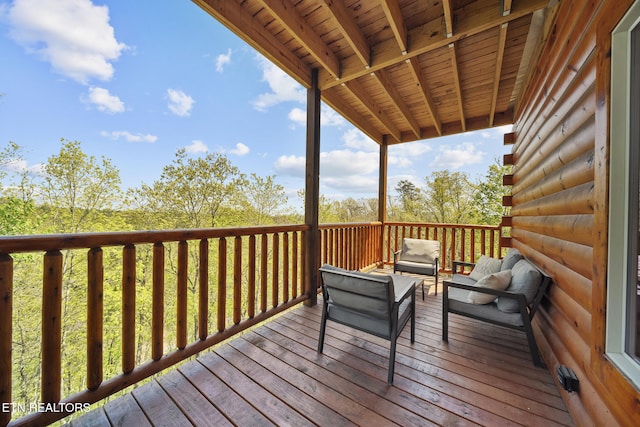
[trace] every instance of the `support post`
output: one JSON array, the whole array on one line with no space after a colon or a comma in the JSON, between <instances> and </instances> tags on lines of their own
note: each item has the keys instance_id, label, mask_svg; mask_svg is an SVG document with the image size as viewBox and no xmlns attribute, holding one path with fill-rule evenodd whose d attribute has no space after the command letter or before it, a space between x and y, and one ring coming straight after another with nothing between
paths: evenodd
<instances>
[{"instance_id":1,"label":"support post","mask_svg":"<svg viewBox=\"0 0 640 427\"><path fill-rule=\"evenodd\" d=\"M387 188L388 156L388 149L387 136L384 134L382 143L380 144L379 167L379 181L378 204L378 221L382 223L379 238L379 247L378 262L380 268L384 265L384 238L385 232L386 210Z\"/></svg>"},{"instance_id":2,"label":"support post","mask_svg":"<svg viewBox=\"0 0 640 427\"><path fill-rule=\"evenodd\" d=\"M319 219L319 179L320 157L320 102L321 96L318 84L318 69L313 69L312 74L311 86L307 92L307 118L306 151L305 211L305 224L310 227L306 234L306 253L305 262L306 292L310 298L304 303L309 306L317 305L317 289L319 281Z\"/></svg>"}]
</instances>

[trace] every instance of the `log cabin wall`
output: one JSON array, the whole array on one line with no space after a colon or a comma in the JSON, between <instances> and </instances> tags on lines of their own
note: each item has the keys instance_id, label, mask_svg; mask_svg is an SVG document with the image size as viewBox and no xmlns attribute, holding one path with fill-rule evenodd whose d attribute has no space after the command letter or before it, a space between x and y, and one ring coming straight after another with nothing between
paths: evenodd
<instances>
[{"instance_id":1,"label":"log cabin wall","mask_svg":"<svg viewBox=\"0 0 640 427\"><path fill-rule=\"evenodd\" d=\"M561 392L577 425L638 425L640 417L640 393L606 358L604 352L606 301L608 210L608 167L611 32L631 5L633 0L563 0L553 10L556 15L538 64L530 78L525 102L517 107L514 127L511 243L555 278L540 313L535 320L537 339L550 372L555 372L560 363L571 367L580 379L580 392L574 393Z\"/></svg>"}]
</instances>

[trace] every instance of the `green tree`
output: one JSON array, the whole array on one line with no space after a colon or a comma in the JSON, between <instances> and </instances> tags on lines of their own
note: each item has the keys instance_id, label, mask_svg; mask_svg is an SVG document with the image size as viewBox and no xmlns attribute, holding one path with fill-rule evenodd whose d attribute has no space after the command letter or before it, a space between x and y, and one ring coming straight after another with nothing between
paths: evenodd
<instances>
[{"instance_id":1,"label":"green tree","mask_svg":"<svg viewBox=\"0 0 640 427\"><path fill-rule=\"evenodd\" d=\"M92 231L95 225L97 213L102 210L113 208L120 199L121 191L119 170L111 163L110 159L103 157L100 162L93 156L89 156L82 151L80 142L61 139L62 145L59 154L51 156L44 167L45 176L42 185L42 196L52 211L51 224L54 232L63 233L71 233L83 231Z\"/></svg>"},{"instance_id":2,"label":"green tree","mask_svg":"<svg viewBox=\"0 0 640 427\"><path fill-rule=\"evenodd\" d=\"M399 221L421 221L424 217L424 197L416 186L411 182L407 180L400 180L395 188L399 196L400 205L399 209L395 209L394 214L395 219Z\"/></svg>"},{"instance_id":3,"label":"green tree","mask_svg":"<svg viewBox=\"0 0 640 427\"><path fill-rule=\"evenodd\" d=\"M430 177L426 177L426 187L424 191L425 197L425 206L428 216L427 221L441 223L469 223L474 217L474 205L473 207L475 187L470 181L467 174L459 172L451 172L447 170L433 172Z\"/></svg>"},{"instance_id":4,"label":"green tree","mask_svg":"<svg viewBox=\"0 0 640 427\"><path fill-rule=\"evenodd\" d=\"M253 173L250 178L245 187L241 198L242 214L244 218L244 225L265 225L275 223L275 218L284 214L285 206L289 203L283 186L275 183L275 176L269 176L263 178Z\"/></svg>"},{"instance_id":5,"label":"green tree","mask_svg":"<svg viewBox=\"0 0 640 427\"><path fill-rule=\"evenodd\" d=\"M147 209L155 213L161 212L166 215L164 223L173 228L196 228L215 227L224 221L218 215L222 207L236 209L240 207L240 196L246 184L246 177L222 154L210 154L203 158L190 158L184 149L179 149L176 154L174 161L169 165L164 167L160 179L156 181L150 186L143 184L141 188L130 195L130 199L134 199L140 204L147 203Z\"/></svg>"},{"instance_id":6,"label":"green tree","mask_svg":"<svg viewBox=\"0 0 640 427\"><path fill-rule=\"evenodd\" d=\"M502 196L510 194L510 189L504 186L502 180L503 176L509 174L511 170L511 166L503 166L496 160L494 164L490 165L484 179L477 184L477 190L474 196L475 206L477 214L477 222L481 224L494 225L499 225L501 221L502 216L506 214L506 208L502 206Z\"/></svg>"}]
</instances>

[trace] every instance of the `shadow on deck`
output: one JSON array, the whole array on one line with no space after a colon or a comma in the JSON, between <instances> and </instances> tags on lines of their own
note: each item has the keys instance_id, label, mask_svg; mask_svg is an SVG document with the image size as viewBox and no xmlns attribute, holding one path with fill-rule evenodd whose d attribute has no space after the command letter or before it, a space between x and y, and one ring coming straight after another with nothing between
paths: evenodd
<instances>
[{"instance_id":1,"label":"shadow on deck","mask_svg":"<svg viewBox=\"0 0 640 427\"><path fill-rule=\"evenodd\" d=\"M341 426L346 425L380 426L387 425L416 426L439 425L518 425L545 426L574 424L547 369L533 367L524 334L450 314L449 343L441 341L441 294L434 296L432 287L424 302L417 293L416 342L411 346L408 326L398 341L394 386L386 385L389 342L334 323L328 322L324 354L316 353L321 306L309 307L300 306L210 351L202 353L199 357L71 422L72 426L103 426L194 425L198 426L311 425Z\"/></svg>"}]
</instances>

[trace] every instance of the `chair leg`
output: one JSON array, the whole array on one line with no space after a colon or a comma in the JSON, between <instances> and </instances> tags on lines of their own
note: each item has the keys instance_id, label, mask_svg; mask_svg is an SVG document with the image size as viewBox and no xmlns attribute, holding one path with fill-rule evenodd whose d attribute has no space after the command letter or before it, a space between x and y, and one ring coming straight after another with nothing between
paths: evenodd
<instances>
[{"instance_id":1,"label":"chair leg","mask_svg":"<svg viewBox=\"0 0 640 427\"><path fill-rule=\"evenodd\" d=\"M389 363L388 374L388 378L387 383L390 385L394 384L393 383L395 363L396 345L396 338L392 337L391 339L390 348Z\"/></svg>"},{"instance_id":2,"label":"chair leg","mask_svg":"<svg viewBox=\"0 0 640 427\"><path fill-rule=\"evenodd\" d=\"M411 327L411 343L415 343L415 306L416 308L415 301L415 292L414 292L411 297Z\"/></svg>"},{"instance_id":3,"label":"chair leg","mask_svg":"<svg viewBox=\"0 0 640 427\"><path fill-rule=\"evenodd\" d=\"M422 292L422 299L424 302L425 297L424 288L424 280L423 278L421 286Z\"/></svg>"},{"instance_id":4,"label":"chair leg","mask_svg":"<svg viewBox=\"0 0 640 427\"><path fill-rule=\"evenodd\" d=\"M527 338L530 350L533 363L536 367L543 367L536 341L535 340L535 336L531 325L530 320L528 316L524 319L524 328Z\"/></svg>"},{"instance_id":5,"label":"chair leg","mask_svg":"<svg viewBox=\"0 0 640 427\"><path fill-rule=\"evenodd\" d=\"M444 342L448 341L448 287L444 284L443 291L442 317L442 338Z\"/></svg>"},{"instance_id":6,"label":"chair leg","mask_svg":"<svg viewBox=\"0 0 640 427\"><path fill-rule=\"evenodd\" d=\"M322 313L320 329L318 342L318 346L317 350L319 354L323 352L323 346L324 342L326 325L327 317L327 304L323 302L323 313Z\"/></svg>"}]
</instances>

